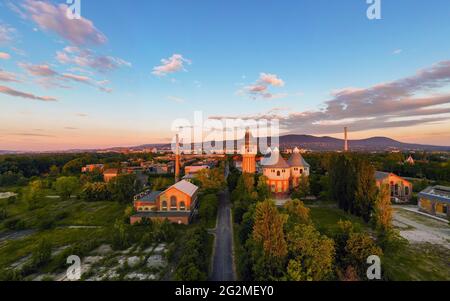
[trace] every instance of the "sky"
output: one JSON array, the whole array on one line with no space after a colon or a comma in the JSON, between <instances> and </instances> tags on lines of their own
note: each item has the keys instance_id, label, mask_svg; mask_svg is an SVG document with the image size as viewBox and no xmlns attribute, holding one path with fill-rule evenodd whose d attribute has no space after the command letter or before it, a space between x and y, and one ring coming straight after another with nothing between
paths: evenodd
<instances>
[{"instance_id":1,"label":"sky","mask_svg":"<svg viewBox=\"0 0 450 301\"><path fill-rule=\"evenodd\" d=\"M446 0L381 0L381 19L371 21L367 16L368 5L365 0L137 0L80 0L81 19L68 18L66 0L0 0L0 150L39 151L138 145L148 143L169 142L173 135L172 124L177 119L193 120L195 111L201 111L205 118L258 118L279 119L282 133L343 137L343 126L349 127L351 139L385 136L405 142L450 146L450 2Z\"/></svg>"}]
</instances>

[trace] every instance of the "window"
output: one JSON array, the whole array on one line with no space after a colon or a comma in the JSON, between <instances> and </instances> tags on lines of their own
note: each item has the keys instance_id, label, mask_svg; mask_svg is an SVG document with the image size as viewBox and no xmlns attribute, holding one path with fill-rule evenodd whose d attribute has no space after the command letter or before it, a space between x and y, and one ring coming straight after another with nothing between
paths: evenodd
<instances>
[{"instance_id":1,"label":"window","mask_svg":"<svg viewBox=\"0 0 450 301\"><path fill-rule=\"evenodd\" d=\"M405 189L405 195L408 196L410 192L410 190L408 186L406 186Z\"/></svg>"},{"instance_id":2,"label":"window","mask_svg":"<svg viewBox=\"0 0 450 301\"><path fill-rule=\"evenodd\" d=\"M303 174L303 169L300 169L300 174Z\"/></svg>"},{"instance_id":3,"label":"window","mask_svg":"<svg viewBox=\"0 0 450 301\"><path fill-rule=\"evenodd\" d=\"M162 209L163 211L167 211L167 201L163 201L162 204Z\"/></svg>"},{"instance_id":4,"label":"window","mask_svg":"<svg viewBox=\"0 0 450 301\"><path fill-rule=\"evenodd\" d=\"M170 209L173 210L177 210L177 200L176 196L171 196L170 199Z\"/></svg>"},{"instance_id":5,"label":"window","mask_svg":"<svg viewBox=\"0 0 450 301\"><path fill-rule=\"evenodd\" d=\"M280 171L277 171L277 176L280 176L281 175Z\"/></svg>"},{"instance_id":6,"label":"window","mask_svg":"<svg viewBox=\"0 0 450 301\"><path fill-rule=\"evenodd\" d=\"M397 184L395 184L395 195L399 195L399 185Z\"/></svg>"},{"instance_id":7,"label":"window","mask_svg":"<svg viewBox=\"0 0 450 301\"><path fill-rule=\"evenodd\" d=\"M183 211L186 210L186 206L184 201L182 201L181 203L180 201L179 210Z\"/></svg>"}]
</instances>

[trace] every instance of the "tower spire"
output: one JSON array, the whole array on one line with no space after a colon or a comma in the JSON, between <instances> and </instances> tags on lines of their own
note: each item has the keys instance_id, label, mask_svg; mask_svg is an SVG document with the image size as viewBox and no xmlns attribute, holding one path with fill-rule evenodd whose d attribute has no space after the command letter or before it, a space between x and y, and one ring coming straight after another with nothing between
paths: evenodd
<instances>
[{"instance_id":1,"label":"tower spire","mask_svg":"<svg viewBox=\"0 0 450 301\"><path fill-rule=\"evenodd\" d=\"M180 179L180 156L179 139L179 135L177 132L176 137L176 145L175 162L175 183L177 183Z\"/></svg>"},{"instance_id":2,"label":"tower spire","mask_svg":"<svg viewBox=\"0 0 450 301\"><path fill-rule=\"evenodd\" d=\"M344 151L347 152L349 151L348 138L348 129L346 126L344 129L344 140L345 138L344 147Z\"/></svg>"}]
</instances>

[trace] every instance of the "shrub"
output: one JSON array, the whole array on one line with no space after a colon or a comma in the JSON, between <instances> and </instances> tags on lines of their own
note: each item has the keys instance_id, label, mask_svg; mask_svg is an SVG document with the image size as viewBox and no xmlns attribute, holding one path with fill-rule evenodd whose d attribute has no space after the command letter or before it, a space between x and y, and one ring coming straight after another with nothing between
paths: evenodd
<instances>
[{"instance_id":1,"label":"shrub","mask_svg":"<svg viewBox=\"0 0 450 301\"><path fill-rule=\"evenodd\" d=\"M49 241L48 241L44 239L39 242L39 243L32 255L32 265L36 267L39 267L49 262L51 258L51 255L52 247Z\"/></svg>"},{"instance_id":2,"label":"shrub","mask_svg":"<svg viewBox=\"0 0 450 301\"><path fill-rule=\"evenodd\" d=\"M19 218L16 217L16 218L7 219L4 223L4 225L7 229L12 230L21 230L25 229L25 222Z\"/></svg>"},{"instance_id":3,"label":"shrub","mask_svg":"<svg viewBox=\"0 0 450 301\"><path fill-rule=\"evenodd\" d=\"M8 216L8 212L7 212L6 208L0 208L0 221L1 221L5 220Z\"/></svg>"}]
</instances>

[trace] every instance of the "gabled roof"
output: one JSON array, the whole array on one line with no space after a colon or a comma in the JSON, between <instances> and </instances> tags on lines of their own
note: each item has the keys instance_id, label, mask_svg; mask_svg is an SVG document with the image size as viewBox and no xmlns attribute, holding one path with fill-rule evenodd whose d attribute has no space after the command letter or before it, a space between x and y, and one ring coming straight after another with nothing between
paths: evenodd
<instances>
[{"instance_id":1,"label":"gabled roof","mask_svg":"<svg viewBox=\"0 0 450 301\"><path fill-rule=\"evenodd\" d=\"M385 179L389 177L390 173L377 171L376 170L375 175L376 180L380 181Z\"/></svg>"},{"instance_id":2,"label":"gabled roof","mask_svg":"<svg viewBox=\"0 0 450 301\"><path fill-rule=\"evenodd\" d=\"M310 165L305 161L303 157L300 153L300 150L297 148L295 148L292 155L290 157L288 162L291 167L310 167Z\"/></svg>"},{"instance_id":3,"label":"gabled roof","mask_svg":"<svg viewBox=\"0 0 450 301\"><path fill-rule=\"evenodd\" d=\"M290 168L290 166L286 161L281 155L277 147L271 153L271 155L267 154L261 162L261 165L265 168Z\"/></svg>"},{"instance_id":4,"label":"gabled roof","mask_svg":"<svg viewBox=\"0 0 450 301\"><path fill-rule=\"evenodd\" d=\"M387 179L391 176L401 179L403 181L410 183L410 182L399 176L393 173L385 172L376 171L375 173L375 177L377 181L383 181Z\"/></svg>"},{"instance_id":5,"label":"gabled roof","mask_svg":"<svg viewBox=\"0 0 450 301\"><path fill-rule=\"evenodd\" d=\"M155 203L157 198L162 192L163 191L154 191L150 192L142 193L140 194L135 196L135 201L142 202Z\"/></svg>"},{"instance_id":6,"label":"gabled roof","mask_svg":"<svg viewBox=\"0 0 450 301\"><path fill-rule=\"evenodd\" d=\"M166 191L172 188L174 188L192 197L199 188L195 185L185 180L181 180L183 181L180 181L168 188Z\"/></svg>"}]
</instances>

